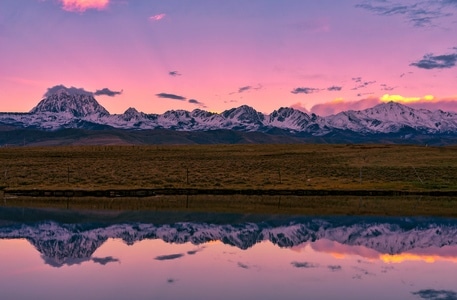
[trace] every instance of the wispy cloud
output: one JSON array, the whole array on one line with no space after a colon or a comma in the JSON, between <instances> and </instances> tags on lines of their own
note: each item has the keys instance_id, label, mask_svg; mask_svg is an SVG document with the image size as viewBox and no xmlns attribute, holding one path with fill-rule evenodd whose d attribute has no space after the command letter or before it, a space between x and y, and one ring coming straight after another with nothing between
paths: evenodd
<instances>
[{"instance_id":1,"label":"wispy cloud","mask_svg":"<svg viewBox=\"0 0 457 300\"><path fill-rule=\"evenodd\" d=\"M390 86L386 84L380 84L381 90L384 91L392 91L398 87L395 86Z\"/></svg>"},{"instance_id":2,"label":"wispy cloud","mask_svg":"<svg viewBox=\"0 0 457 300\"><path fill-rule=\"evenodd\" d=\"M353 77L351 80L357 85L350 89L353 90L357 90L365 88L368 86L373 84L377 82L375 81L365 81L361 78L363 77Z\"/></svg>"},{"instance_id":3,"label":"wispy cloud","mask_svg":"<svg viewBox=\"0 0 457 300\"><path fill-rule=\"evenodd\" d=\"M291 263L294 267L299 268L315 268L319 266L317 265L312 263L306 262L293 262Z\"/></svg>"},{"instance_id":4,"label":"wispy cloud","mask_svg":"<svg viewBox=\"0 0 457 300\"><path fill-rule=\"evenodd\" d=\"M296 94L308 94L317 93L323 91L335 92L336 91L341 91L343 87L334 85L326 88L321 88L303 87L299 87L292 90L291 93Z\"/></svg>"},{"instance_id":5,"label":"wispy cloud","mask_svg":"<svg viewBox=\"0 0 457 300\"><path fill-rule=\"evenodd\" d=\"M239 262L238 261L238 266L243 269L249 269L249 266L243 263Z\"/></svg>"},{"instance_id":6,"label":"wispy cloud","mask_svg":"<svg viewBox=\"0 0 457 300\"><path fill-rule=\"evenodd\" d=\"M199 101L195 99L190 99L189 98L188 103L197 105L201 107L206 107L204 103Z\"/></svg>"},{"instance_id":7,"label":"wispy cloud","mask_svg":"<svg viewBox=\"0 0 457 300\"><path fill-rule=\"evenodd\" d=\"M370 97L355 101L351 100L347 100L340 98L335 99L329 102L317 104L313 106L308 110L300 103L296 103L290 106L308 113L314 113L321 116L326 116L349 110L362 110L384 103L391 101L397 102L417 109L427 109L433 111L439 109L446 111L452 111L457 112L457 97L440 98L429 95L418 97L407 97L399 95L386 94L380 97Z\"/></svg>"},{"instance_id":8,"label":"wispy cloud","mask_svg":"<svg viewBox=\"0 0 457 300\"><path fill-rule=\"evenodd\" d=\"M102 258L98 258L96 257L92 258L92 261L101 265L105 265L109 263L116 262L120 262L119 259L115 258L111 257L113 256L109 256L107 257Z\"/></svg>"},{"instance_id":9,"label":"wispy cloud","mask_svg":"<svg viewBox=\"0 0 457 300\"><path fill-rule=\"evenodd\" d=\"M342 270L342 267L339 265L328 265L327 268L331 271L333 272Z\"/></svg>"},{"instance_id":10,"label":"wispy cloud","mask_svg":"<svg viewBox=\"0 0 457 300\"><path fill-rule=\"evenodd\" d=\"M425 290L420 290L416 292L412 292L413 295L416 295L423 299L434 300L442 299L443 300L457 300L457 292L450 290L443 290L427 289L423 289Z\"/></svg>"},{"instance_id":11,"label":"wispy cloud","mask_svg":"<svg viewBox=\"0 0 457 300\"><path fill-rule=\"evenodd\" d=\"M305 87L297 87L292 90L291 93L296 94L310 94L315 93L320 91L321 90L317 88Z\"/></svg>"},{"instance_id":12,"label":"wispy cloud","mask_svg":"<svg viewBox=\"0 0 457 300\"><path fill-rule=\"evenodd\" d=\"M342 87L340 86L333 86L329 87L325 90L330 91L341 91L342 89Z\"/></svg>"},{"instance_id":13,"label":"wispy cloud","mask_svg":"<svg viewBox=\"0 0 457 300\"><path fill-rule=\"evenodd\" d=\"M264 87L260 84L259 84L255 86L248 85L240 87L237 92L232 92L228 94L230 95L237 94L237 93L239 94L253 90L259 90L263 88Z\"/></svg>"},{"instance_id":14,"label":"wispy cloud","mask_svg":"<svg viewBox=\"0 0 457 300\"><path fill-rule=\"evenodd\" d=\"M107 88L103 88L103 89L98 90L93 94L97 96L102 95L104 95L112 97L119 95L121 95L123 92L123 90L119 91L113 91Z\"/></svg>"},{"instance_id":15,"label":"wispy cloud","mask_svg":"<svg viewBox=\"0 0 457 300\"><path fill-rule=\"evenodd\" d=\"M61 92L59 91L63 91L70 95L86 95L91 96L94 94L93 93L82 88L78 88L71 86L73 87L67 88L66 86L62 85L57 85L50 88L49 87L47 91L44 95L44 97L48 97L55 94Z\"/></svg>"},{"instance_id":16,"label":"wispy cloud","mask_svg":"<svg viewBox=\"0 0 457 300\"><path fill-rule=\"evenodd\" d=\"M62 4L62 8L67 11L74 12L83 12L89 9L103 10L103 9L107 8L110 2L110 0L60 0L58 1Z\"/></svg>"},{"instance_id":17,"label":"wispy cloud","mask_svg":"<svg viewBox=\"0 0 457 300\"><path fill-rule=\"evenodd\" d=\"M457 63L457 51L456 53L444 54L439 55L435 55L431 53L425 54L422 59L419 60L410 64L410 66L414 66L423 69L431 70L429 69L442 69L455 67Z\"/></svg>"},{"instance_id":18,"label":"wispy cloud","mask_svg":"<svg viewBox=\"0 0 457 300\"><path fill-rule=\"evenodd\" d=\"M249 86L243 86L245 87L240 87L238 91L238 93L242 93L251 89L253 87Z\"/></svg>"},{"instance_id":19,"label":"wispy cloud","mask_svg":"<svg viewBox=\"0 0 457 300\"><path fill-rule=\"evenodd\" d=\"M160 93L155 95L158 96L156 97L170 99L174 100L178 100L182 101L186 100L186 97L185 97L178 95L166 93Z\"/></svg>"},{"instance_id":20,"label":"wispy cloud","mask_svg":"<svg viewBox=\"0 0 457 300\"><path fill-rule=\"evenodd\" d=\"M184 256L185 255L180 253L178 254L164 255L158 256L154 259L157 260L161 261L166 260L171 260L180 258Z\"/></svg>"},{"instance_id":21,"label":"wispy cloud","mask_svg":"<svg viewBox=\"0 0 457 300\"><path fill-rule=\"evenodd\" d=\"M169 71L168 74L173 77L179 76L183 75L177 71Z\"/></svg>"},{"instance_id":22,"label":"wispy cloud","mask_svg":"<svg viewBox=\"0 0 457 300\"><path fill-rule=\"evenodd\" d=\"M319 18L315 19L310 19L302 21L292 24L292 26L298 30L308 32L315 33L324 32L328 32L332 29L331 28L330 22L328 18Z\"/></svg>"},{"instance_id":23,"label":"wispy cloud","mask_svg":"<svg viewBox=\"0 0 457 300\"><path fill-rule=\"evenodd\" d=\"M381 0L367 0L356 5L356 7L364 9L381 16L392 16L397 15L403 17L415 27L434 26L437 20L445 17L449 17L453 15L447 8L449 6L455 4L456 0L443 0L439 1L433 0L415 1Z\"/></svg>"},{"instance_id":24,"label":"wispy cloud","mask_svg":"<svg viewBox=\"0 0 457 300\"><path fill-rule=\"evenodd\" d=\"M165 18L166 16L166 14L164 13L160 14L159 14L151 16L149 18L150 21L155 21L153 22L159 21Z\"/></svg>"}]
</instances>

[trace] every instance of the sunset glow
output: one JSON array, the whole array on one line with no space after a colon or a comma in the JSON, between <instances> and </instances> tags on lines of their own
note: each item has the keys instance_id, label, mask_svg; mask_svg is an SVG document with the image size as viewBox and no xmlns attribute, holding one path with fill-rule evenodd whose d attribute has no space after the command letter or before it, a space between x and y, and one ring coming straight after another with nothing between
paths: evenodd
<instances>
[{"instance_id":1,"label":"sunset glow","mask_svg":"<svg viewBox=\"0 0 457 300\"><path fill-rule=\"evenodd\" d=\"M384 94L380 99L381 101L386 102L390 102L390 101L403 103L407 103L420 102L420 101L424 102L428 101L432 101L436 98L435 97L431 95L426 95L422 97L404 97L400 95L394 95Z\"/></svg>"},{"instance_id":2,"label":"sunset glow","mask_svg":"<svg viewBox=\"0 0 457 300\"><path fill-rule=\"evenodd\" d=\"M74 11L83 12L87 10L88 9L96 9L100 10L105 8L109 5L109 0L60 0L60 2L62 2L63 9L69 11Z\"/></svg>"},{"instance_id":3,"label":"sunset glow","mask_svg":"<svg viewBox=\"0 0 457 300\"><path fill-rule=\"evenodd\" d=\"M285 2L243 1L214 1L196 0L191 2L134 0L5 0L0 2L0 86L1 112L26 112L31 110L49 88L59 85L72 86L91 92L99 90L124 91L117 94L99 95L95 98L111 113L122 113L131 106L145 113L161 113L173 109L192 110L198 108L219 112L246 104L263 113L269 113L281 107L291 107L320 115L334 114L349 109L360 110L385 102L394 101L421 108L457 111L457 45L452 37L457 28L452 16L457 14L457 5L450 0L438 6L431 0L416 5L393 0L381 2L369 0L332 1L289 0ZM156 97L160 94L177 95L177 99ZM405 13L401 14L394 9L401 4ZM414 17L420 8L421 18ZM399 44L411 46L391 48Z\"/></svg>"}]
</instances>

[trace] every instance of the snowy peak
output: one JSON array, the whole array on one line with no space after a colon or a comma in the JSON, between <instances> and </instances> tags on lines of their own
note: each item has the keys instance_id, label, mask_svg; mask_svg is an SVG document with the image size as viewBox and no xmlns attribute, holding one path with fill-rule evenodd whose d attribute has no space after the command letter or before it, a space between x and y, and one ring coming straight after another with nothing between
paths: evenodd
<instances>
[{"instance_id":1,"label":"snowy peak","mask_svg":"<svg viewBox=\"0 0 457 300\"><path fill-rule=\"evenodd\" d=\"M260 127L264 126L265 115L256 111L255 109L251 107L246 105L242 105L242 106L221 112L221 116L226 119L226 125L236 124L235 128L251 130L255 130L260 128Z\"/></svg>"},{"instance_id":2,"label":"snowy peak","mask_svg":"<svg viewBox=\"0 0 457 300\"><path fill-rule=\"evenodd\" d=\"M134 108L130 107L121 115L122 119L126 121L139 120L141 120L145 118L145 116L144 114L139 112Z\"/></svg>"},{"instance_id":3,"label":"snowy peak","mask_svg":"<svg viewBox=\"0 0 457 300\"><path fill-rule=\"evenodd\" d=\"M292 108L281 107L280 109L272 112L268 117L268 125L275 127L286 129L291 129L301 131L305 129L311 120L310 116L303 112Z\"/></svg>"},{"instance_id":4,"label":"snowy peak","mask_svg":"<svg viewBox=\"0 0 457 300\"><path fill-rule=\"evenodd\" d=\"M278 132L306 137L319 137L340 137L343 133L345 142L359 139L378 139L382 134L394 135L401 140L416 136L422 141L423 136L434 138L440 135L452 139L457 135L457 113L412 108L395 102L382 103L367 109L358 111L350 110L324 117L306 113L293 108L282 107L269 114L260 113L250 106L244 105L217 113L196 109L190 112L185 110L169 110L162 114L146 114L131 107L122 114L111 114L94 99L93 93L73 87L56 86L48 91L45 96L31 112L22 114L0 113L0 124L22 128L32 128L46 130L57 130L65 128L86 128L84 124L90 124L90 128L97 126L127 129L145 130L162 128L180 131L193 131L224 130L263 132L274 134Z\"/></svg>"},{"instance_id":5,"label":"snowy peak","mask_svg":"<svg viewBox=\"0 0 457 300\"><path fill-rule=\"evenodd\" d=\"M109 115L109 113L104 107L100 105L90 93L86 92L82 92L78 93L64 87L63 87L50 94L48 94L46 98L42 99L35 108L32 109L30 113L34 114L41 113L66 113L76 117L84 117L93 115L104 116Z\"/></svg>"}]
</instances>

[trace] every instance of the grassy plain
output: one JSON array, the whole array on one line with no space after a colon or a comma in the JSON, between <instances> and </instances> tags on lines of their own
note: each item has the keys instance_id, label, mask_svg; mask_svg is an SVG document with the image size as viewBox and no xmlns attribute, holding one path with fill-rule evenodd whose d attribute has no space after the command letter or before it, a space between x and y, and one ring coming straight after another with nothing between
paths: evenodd
<instances>
[{"instance_id":1,"label":"grassy plain","mask_svg":"<svg viewBox=\"0 0 457 300\"><path fill-rule=\"evenodd\" d=\"M9 189L91 189L174 188L269 189L307 189L372 190L425 191L444 191L457 190L457 147L435 147L392 145L209 145L187 146L93 146L0 148L0 185Z\"/></svg>"}]
</instances>

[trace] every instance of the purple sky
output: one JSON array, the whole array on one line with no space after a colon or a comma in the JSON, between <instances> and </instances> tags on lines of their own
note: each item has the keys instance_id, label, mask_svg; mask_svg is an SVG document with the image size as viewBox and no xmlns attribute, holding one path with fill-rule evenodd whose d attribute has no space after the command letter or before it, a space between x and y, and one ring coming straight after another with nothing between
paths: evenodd
<instances>
[{"instance_id":1,"label":"purple sky","mask_svg":"<svg viewBox=\"0 0 457 300\"><path fill-rule=\"evenodd\" d=\"M190 1L178 0L0 0L0 111L26 112L36 105L49 88L59 85L80 88L95 94L96 99L112 113L121 113L131 106L147 113L161 113L167 110L203 108L215 112L246 104L262 112L268 113L282 106L290 106L325 115L348 109L361 109L389 100L404 102L411 106L457 111L457 0L338 0L194 0Z\"/></svg>"}]
</instances>

